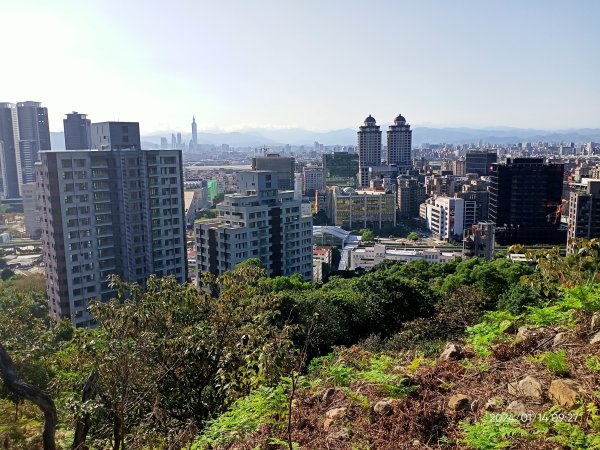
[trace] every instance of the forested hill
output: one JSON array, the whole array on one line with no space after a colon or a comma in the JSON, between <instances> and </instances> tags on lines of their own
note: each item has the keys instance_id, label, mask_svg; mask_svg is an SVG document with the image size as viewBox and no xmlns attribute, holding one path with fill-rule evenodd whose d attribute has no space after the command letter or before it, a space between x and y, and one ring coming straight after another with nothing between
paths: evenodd
<instances>
[{"instance_id":1,"label":"forested hill","mask_svg":"<svg viewBox=\"0 0 600 450\"><path fill-rule=\"evenodd\" d=\"M146 289L113 280L121 294L119 300L91 307L100 325L94 329L73 329L68 323L48 323L42 285L14 277L0 284L0 363L4 380L0 392L0 441L5 449L43 449L42 430L46 424L45 448L136 449L418 449L447 448L600 449L600 293L598 241L586 241L575 255L563 258L556 250L531 255L535 268L500 257L492 261L473 259L436 265L420 262L407 264L386 262L368 273L348 278L333 277L325 284L306 283L295 277L266 278L257 261L249 260L221 278L205 277L205 290L178 285L174 280L151 278ZM32 389L24 394L47 395L46 415L21 392L16 392L7 375L10 369Z\"/></svg>"}]
</instances>

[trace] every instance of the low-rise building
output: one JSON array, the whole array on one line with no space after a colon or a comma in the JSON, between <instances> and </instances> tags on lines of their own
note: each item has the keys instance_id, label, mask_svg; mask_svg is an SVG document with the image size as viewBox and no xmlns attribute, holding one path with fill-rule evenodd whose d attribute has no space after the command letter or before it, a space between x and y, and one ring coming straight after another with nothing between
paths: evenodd
<instances>
[{"instance_id":1,"label":"low-rise building","mask_svg":"<svg viewBox=\"0 0 600 450\"><path fill-rule=\"evenodd\" d=\"M457 240L462 239L464 228L470 226L475 223L476 215L476 202L454 197L430 197L425 203L421 204L420 211L420 216L427 221L428 228L432 231L434 237L445 240Z\"/></svg>"},{"instance_id":2,"label":"low-rise building","mask_svg":"<svg viewBox=\"0 0 600 450\"><path fill-rule=\"evenodd\" d=\"M462 255L452 252L444 252L438 249L425 249L421 250L413 249L408 250L393 248L389 248L381 244L376 244L369 247L357 247L346 252L348 260L348 266L350 270L355 270L361 268L368 271L381 262L385 260L401 261L407 263L414 261L423 260L430 263L441 263L454 260L458 256Z\"/></svg>"}]
</instances>

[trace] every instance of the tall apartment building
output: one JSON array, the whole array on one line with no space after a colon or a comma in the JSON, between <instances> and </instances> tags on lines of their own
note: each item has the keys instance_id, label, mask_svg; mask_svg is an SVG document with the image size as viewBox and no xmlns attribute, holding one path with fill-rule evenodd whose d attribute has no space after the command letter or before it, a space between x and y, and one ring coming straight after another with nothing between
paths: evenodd
<instances>
[{"instance_id":1,"label":"tall apartment building","mask_svg":"<svg viewBox=\"0 0 600 450\"><path fill-rule=\"evenodd\" d=\"M218 218L200 221L195 224L197 255L197 273L207 272L219 275L234 268L236 264L251 258L260 259L269 276L277 276L299 274L306 280L312 280L312 216L303 216L301 210L301 201L294 199L294 192L278 190L278 173L269 171L238 172L237 179L238 192L234 194L226 194L223 202L217 205ZM199 286L202 281L198 278Z\"/></svg>"},{"instance_id":2,"label":"tall apartment building","mask_svg":"<svg viewBox=\"0 0 600 450\"><path fill-rule=\"evenodd\" d=\"M388 165L396 165L400 171L404 171L409 170L412 166L412 131L405 118L401 115L400 115L395 118L394 125L390 125L387 134L387 156L386 160Z\"/></svg>"},{"instance_id":3,"label":"tall apartment building","mask_svg":"<svg viewBox=\"0 0 600 450\"><path fill-rule=\"evenodd\" d=\"M567 249L570 252L574 251L574 243L575 239L580 238L592 239L593 238L600 238L600 180L588 179L585 192L574 192L570 194L568 222Z\"/></svg>"},{"instance_id":4,"label":"tall apartment building","mask_svg":"<svg viewBox=\"0 0 600 450\"><path fill-rule=\"evenodd\" d=\"M368 188L370 180L369 177L369 167L381 165L381 134L380 127L376 124L376 120L370 115L364 120L364 125L359 127L357 134L357 151L359 159L358 185L363 188Z\"/></svg>"},{"instance_id":5,"label":"tall apartment building","mask_svg":"<svg viewBox=\"0 0 600 450\"><path fill-rule=\"evenodd\" d=\"M110 150L73 150L40 152L41 160L36 166L38 177L37 186L41 223L48 300L51 317L55 319L70 318L76 326L92 325L92 320L87 308L90 301L97 299L104 301L114 297L114 292L107 283L107 277L112 274L119 275L123 280L144 285L149 275L154 274L160 277L174 275L181 284L187 280L186 244L181 150Z\"/></svg>"},{"instance_id":6,"label":"tall apartment building","mask_svg":"<svg viewBox=\"0 0 600 450\"><path fill-rule=\"evenodd\" d=\"M268 171L277 172L278 185L278 189L285 190L294 190L295 159L292 157L284 157L274 153L268 153L264 156L254 157L252 159L252 171Z\"/></svg>"},{"instance_id":7,"label":"tall apartment building","mask_svg":"<svg viewBox=\"0 0 600 450\"><path fill-rule=\"evenodd\" d=\"M340 186L341 187L351 187L355 188L357 185L357 178L359 170L359 157L356 153L340 152L333 152L335 153L323 154L323 173L324 187Z\"/></svg>"},{"instance_id":8,"label":"tall apartment building","mask_svg":"<svg viewBox=\"0 0 600 450\"><path fill-rule=\"evenodd\" d=\"M426 195L425 186L416 179L414 178L407 178L400 176L397 180L397 204L399 217L408 218L419 217L419 212L420 204L426 201Z\"/></svg>"},{"instance_id":9,"label":"tall apartment building","mask_svg":"<svg viewBox=\"0 0 600 450\"><path fill-rule=\"evenodd\" d=\"M65 149L70 150L83 150L92 148L91 139L91 121L88 119L86 114L81 114L75 111L66 115L67 119L63 119Z\"/></svg>"},{"instance_id":10,"label":"tall apartment building","mask_svg":"<svg viewBox=\"0 0 600 450\"><path fill-rule=\"evenodd\" d=\"M489 216L496 226L496 236L498 245L507 245L518 243L525 245L543 243L553 244L564 243L566 237L564 232L560 231L564 166L560 164L545 164L542 158L517 158L507 160L506 164L492 164L491 183L489 189Z\"/></svg>"},{"instance_id":11,"label":"tall apartment building","mask_svg":"<svg viewBox=\"0 0 600 450\"><path fill-rule=\"evenodd\" d=\"M375 190L356 190L349 187L344 188L334 187L327 190L326 208L327 216L330 218L334 225L343 227L349 230L365 228L375 228L379 229L387 227L396 227L396 193L391 191Z\"/></svg>"},{"instance_id":12,"label":"tall apartment building","mask_svg":"<svg viewBox=\"0 0 600 450\"><path fill-rule=\"evenodd\" d=\"M468 150L465 157L466 165L466 173L476 173L480 176L490 176L492 164L497 163L497 152L494 150Z\"/></svg>"},{"instance_id":13,"label":"tall apartment building","mask_svg":"<svg viewBox=\"0 0 600 450\"><path fill-rule=\"evenodd\" d=\"M34 165L38 158L38 151L51 149L49 128L47 108L41 106L39 102L26 101L15 104L9 103L0 103L0 141L2 141L2 152L0 156L0 164L2 168L4 198L17 198L21 196L21 186L25 183L36 182Z\"/></svg>"}]
</instances>

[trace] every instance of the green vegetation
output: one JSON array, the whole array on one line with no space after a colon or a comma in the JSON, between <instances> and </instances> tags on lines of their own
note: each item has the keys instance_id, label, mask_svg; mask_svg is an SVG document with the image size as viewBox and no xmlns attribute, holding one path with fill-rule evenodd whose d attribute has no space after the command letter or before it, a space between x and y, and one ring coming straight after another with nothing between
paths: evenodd
<instances>
[{"instance_id":1,"label":"green vegetation","mask_svg":"<svg viewBox=\"0 0 600 450\"><path fill-rule=\"evenodd\" d=\"M419 236L417 232L413 231L411 231L407 236L406 238L409 240L413 241L417 241L419 238Z\"/></svg>"},{"instance_id":2,"label":"green vegetation","mask_svg":"<svg viewBox=\"0 0 600 450\"><path fill-rule=\"evenodd\" d=\"M482 412L484 397L471 409L447 413L447 397L455 393L481 395L497 390L495 385L474 388L477 382L506 384L505 372L514 364L551 376L587 377L586 388L600 383L600 361L597 355L585 353L592 313L600 311L598 242L580 242L577 253L563 258L554 250L531 255L538 263L536 268L499 259L488 261L477 258L440 264L384 262L367 273L332 276L322 284L304 282L299 276L267 278L257 259L247 261L221 277L204 276L204 289L179 285L171 278L150 278L146 288L112 279L118 298L89 306L99 326L92 329L75 329L68 323L49 322L43 278L14 276L0 282L0 343L11 357L19 379L45 391L52 397L58 417L56 440L60 448L73 447L125 449L184 448L206 449L243 448L324 448L332 434L345 441L347 448L392 448L391 433L441 446L464 446L475 449L524 448L536 440L572 448L600 448L599 398L587 391L576 421L566 422L535 420L519 423ZM0 442L12 449L40 448L44 418L39 409L0 381ZM437 359L447 341L467 344L459 362ZM551 342L557 330L564 331L578 346L553 348ZM535 342L515 335L522 325L533 334ZM393 412L373 412L382 400ZM325 413L336 409L338 415L325 424ZM512 400L501 398L495 406L504 407ZM372 230L361 230L368 239L374 239Z\"/></svg>"}]
</instances>

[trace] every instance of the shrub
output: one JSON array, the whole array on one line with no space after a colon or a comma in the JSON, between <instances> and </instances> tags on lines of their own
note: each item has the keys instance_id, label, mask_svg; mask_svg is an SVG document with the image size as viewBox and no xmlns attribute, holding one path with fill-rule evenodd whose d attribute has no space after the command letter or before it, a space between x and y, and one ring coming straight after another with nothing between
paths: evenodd
<instances>
[{"instance_id":1,"label":"shrub","mask_svg":"<svg viewBox=\"0 0 600 450\"><path fill-rule=\"evenodd\" d=\"M570 368L568 360L566 350L562 349L555 352L546 352L541 354L537 356L528 358L531 362L539 362L544 363L548 370L558 375L568 375L570 371Z\"/></svg>"}]
</instances>

